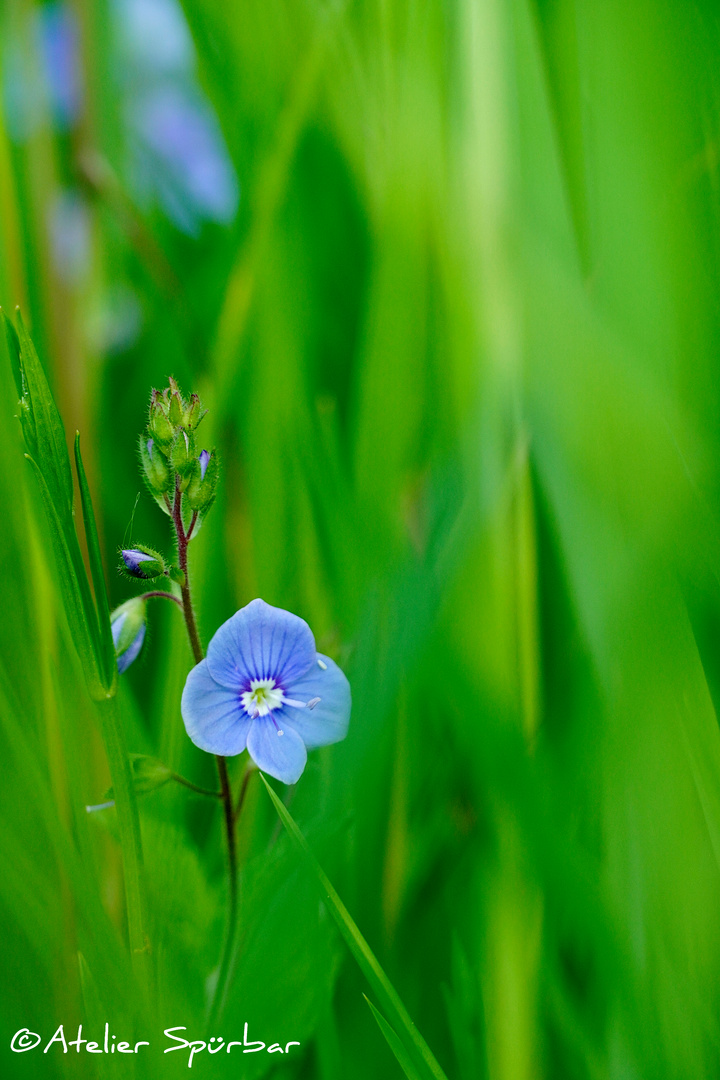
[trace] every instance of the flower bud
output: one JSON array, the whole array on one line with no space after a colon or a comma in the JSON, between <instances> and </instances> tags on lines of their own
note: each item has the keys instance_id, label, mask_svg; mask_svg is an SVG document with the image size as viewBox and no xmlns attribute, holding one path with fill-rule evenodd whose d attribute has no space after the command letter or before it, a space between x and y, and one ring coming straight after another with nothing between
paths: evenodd
<instances>
[{"instance_id":1,"label":"flower bud","mask_svg":"<svg viewBox=\"0 0 720 1080\"><path fill-rule=\"evenodd\" d=\"M162 762L152 757L138 754L131 754L130 757L135 789L138 794L145 794L158 788L169 782L173 777L171 770Z\"/></svg>"},{"instance_id":2,"label":"flower bud","mask_svg":"<svg viewBox=\"0 0 720 1080\"><path fill-rule=\"evenodd\" d=\"M120 552L123 568L131 577L144 580L157 577L165 573L165 566L163 558L156 552L149 548L139 545L132 549L124 549Z\"/></svg>"},{"instance_id":3,"label":"flower bud","mask_svg":"<svg viewBox=\"0 0 720 1080\"><path fill-rule=\"evenodd\" d=\"M176 389L170 395L168 414L170 423L176 428L180 426L183 422L185 411L184 403L180 394Z\"/></svg>"},{"instance_id":4,"label":"flower bud","mask_svg":"<svg viewBox=\"0 0 720 1080\"><path fill-rule=\"evenodd\" d=\"M194 470L195 462L194 439L192 434L181 428L172 449L170 457L172 467L182 476L186 476Z\"/></svg>"},{"instance_id":5,"label":"flower bud","mask_svg":"<svg viewBox=\"0 0 720 1080\"><path fill-rule=\"evenodd\" d=\"M139 445L143 472L148 486L154 495L160 495L171 490L173 485L173 479L171 471L165 458L155 445L153 440L141 436Z\"/></svg>"},{"instance_id":6,"label":"flower bud","mask_svg":"<svg viewBox=\"0 0 720 1080\"><path fill-rule=\"evenodd\" d=\"M183 426L189 430L194 430L198 425L204 416L207 410L203 410L198 394L192 394L189 402L186 408L183 422Z\"/></svg>"},{"instance_id":7,"label":"flower bud","mask_svg":"<svg viewBox=\"0 0 720 1080\"><path fill-rule=\"evenodd\" d=\"M147 794L168 783L173 779L173 774L169 768L157 759L141 754L129 754L133 783L136 794L141 795ZM105 794L105 799L114 800L114 789L110 788ZM102 809L107 804L103 803L99 806L87 809Z\"/></svg>"},{"instance_id":8,"label":"flower bud","mask_svg":"<svg viewBox=\"0 0 720 1080\"><path fill-rule=\"evenodd\" d=\"M191 509L200 513L207 513L215 498L219 473L218 461L214 451L210 452L203 450L198 458L197 467L190 481L186 492L187 501Z\"/></svg>"},{"instance_id":9,"label":"flower bud","mask_svg":"<svg viewBox=\"0 0 720 1080\"><path fill-rule=\"evenodd\" d=\"M115 609L111 615L111 628L119 673L123 673L136 658L143 644L146 630L146 603L140 596L129 600Z\"/></svg>"},{"instance_id":10,"label":"flower bud","mask_svg":"<svg viewBox=\"0 0 720 1080\"><path fill-rule=\"evenodd\" d=\"M169 418L166 407L158 397L151 403L148 431L152 440L160 447L164 449L171 445L175 436L175 430Z\"/></svg>"}]
</instances>

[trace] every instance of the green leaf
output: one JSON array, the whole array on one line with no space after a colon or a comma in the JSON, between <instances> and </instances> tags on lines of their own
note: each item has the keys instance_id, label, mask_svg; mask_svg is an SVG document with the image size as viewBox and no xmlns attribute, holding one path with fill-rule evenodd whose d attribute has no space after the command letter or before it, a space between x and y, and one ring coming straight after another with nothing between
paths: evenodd
<instances>
[{"instance_id":1,"label":"green leaf","mask_svg":"<svg viewBox=\"0 0 720 1080\"><path fill-rule=\"evenodd\" d=\"M420 1075L396 1033L383 1016L376 1008L367 996L363 994L365 999L394 1055L409 1080L421 1080Z\"/></svg>"},{"instance_id":2,"label":"green leaf","mask_svg":"<svg viewBox=\"0 0 720 1080\"><path fill-rule=\"evenodd\" d=\"M38 463L30 456L26 455L36 473L42 496L57 568L62 599L74 645L80 657L89 691L92 697L97 700L108 696L99 665L94 611L84 570L79 574L68 540L44 475ZM77 546L77 539L73 531L70 537L70 544Z\"/></svg>"},{"instance_id":3,"label":"green leaf","mask_svg":"<svg viewBox=\"0 0 720 1080\"><path fill-rule=\"evenodd\" d=\"M402 1001L345 907L336 891L312 852L303 835L287 809L261 771L260 775L282 822L288 833L305 856L316 877L324 901L362 972L392 1018L396 1028L402 1033L405 1049L411 1047L425 1066L426 1074L438 1080L447 1080L443 1071L410 1017Z\"/></svg>"},{"instance_id":4,"label":"green leaf","mask_svg":"<svg viewBox=\"0 0 720 1080\"><path fill-rule=\"evenodd\" d=\"M149 973L149 944L144 929L147 923L142 844L136 796L133 783L133 777L118 705L117 695L111 695L98 702L98 712L101 720L103 739L114 790L124 869L129 944L134 967L143 985L147 985Z\"/></svg>"},{"instance_id":5,"label":"green leaf","mask_svg":"<svg viewBox=\"0 0 720 1080\"><path fill-rule=\"evenodd\" d=\"M73 488L69 457L63 425L43 368L18 310L17 315L17 334L20 350L19 363L37 439L37 462L42 472L57 513L65 529L72 528Z\"/></svg>"},{"instance_id":6,"label":"green leaf","mask_svg":"<svg viewBox=\"0 0 720 1080\"><path fill-rule=\"evenodd\" d=\"M1 311L2 319L6 338L7 348L14 380L16 385L18 397L21 398L25 395L26 390L24 382L20 357L20 344L16 330L11 321L3 310Z\"/></svg>"},{"instance_id":7,"label":"green leaf","mask_svg":"<svg viewBox=\"0 0 720 1080\"><path fill-rule=\"evenodd\" d=\"M106 753L115 792L124 868L129 943L134 967L143 983L147 983L148 968L144 889L142 874L142 848L135 790L116 699L117 675L99 546L88 486L77 444L76 457L90 559L98 602L102 615L100 627L77 537L74 520L72 478L63 425L37 354L18 313L17 335L21 386L25 408L24 430L31 435L37 457L26 455L36 473L44 505L59 578L59 586L73 641L81 660L89 692L98 704ZM4 317L10 350L17 356L14 333Z\"/></svg>"},{"instance_id":8,"label":"green leaf","mask_svg":"<svg viewBox=\"0 0 720 1080\"><path fill-rule=\"evenodd\" d=\"M110 615L95 517L89 488L80 450L80 435L77 431L74 446L76 467L80 492L88 554L94 588L97 614L99 660L105 675L105 685L108 690L112 689L117 681L117 665L110 621Z\"/></svg>"}]
</instances>

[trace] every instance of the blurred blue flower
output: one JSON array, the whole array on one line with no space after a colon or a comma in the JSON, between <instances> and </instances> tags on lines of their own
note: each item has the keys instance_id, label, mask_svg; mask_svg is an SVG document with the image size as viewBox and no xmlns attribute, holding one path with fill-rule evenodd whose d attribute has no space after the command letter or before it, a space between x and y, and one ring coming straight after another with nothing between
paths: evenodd
<instances>
[{"instance_id":1,"label":"blurred blue flower","mask_svg":"<svg viewBox=\"0 0 720 1080\"><path fill-rule=\"evenodd\" d=\"M238 204L238 187L235 175L224 147L218 123L209 106L186 87L159 85L144 93L133 101L127 116L136 136L135 152L138 183L147 190L154 189L168 214L180 228L189 233L196 232L198 219L202 218L222 224L232 220Z\"/></svg>"},{"instance_id":2,"label":"blurred blue flower","mask_svg":"<svg viewBox=\"0 0 720 1080\"><path fill-rule=\"evenodd\" d=\"M240 610L219 628L209 644L207 657L189 673L182 696L182 714L189 737L201 749L224 756L238 755L246 748L259 769L289 785L297 781L305 768L308 750L342 740L347 732L351 706L350 686L345 676L332 659L317 653L312 631L300 617L256 599Z\"/></svg>"},{"instance_id":3,"label":"blurred blue flower","mask_svg":"<svg viewBox=\"0 0 720 1080\"><path fill-rule=\"evenodd\" d=\"M50 207L49 218L49 228L53 261L56 269L66 281L74 285L82 281L90 269L91 261L91 234L92 224L88 205L79 193L69 189L57 192Z\"/></svg>"},{"instance_id":4,"label":"blurred blue flower","mask_svg":"<svg viewBox=\"0 0 720 1080\"><path fill-rule=\"evenodd\" d=\"M62 129L70 128L79 116L81 105L81 89L79 76L78 29L75 15L71 8L63 3L50 3L41 7L38 12L38 29L40 45L50 103L56 125Z\"/></svg>"},{"instance_id":5,"label":"blurred blue flower","mask_svg":"<svg viewBox=\"0 0 720 1080\"><path fill-rule=\"evenodd\" d=\"M82 101L78 48L78 26L74 13L66 3L52 2L40 6L33 11L29 35L20 34L18 25L11 20L3 26L2 55L2 96L9 130L14 140L25 141L51 120L57 129L63 131L70 129L79 117Z\"/></svg>"},{"instance_id":6,"label":"blurred blue flower","mask_svg":"<svg viewBox=\"0 0 720 1080\"><path fill-rule=\"evenodd\" d=\"M134 597L120 606L111 614L111 630L117 659L118 671L122 674L138 656L144 641L146 630L146 623L145 619L146 605L145 601L139 597Z\"/></svg>"},{"instance_id":7,"label":"blurred blue flower","mask_svg":"<svg viewBox=\"0 0 720 1080\"><path fill-rule=\"evenodd\" d=\"M195 71L196 64L194 46L180 5L174 0L115 0L118 52L124 96L124 111L130 143L132 178L139 199L149 205L155 198L178 227L189 234L196 234L203 219L226 225L235 217L239 196L238 182L215 114L200 88Z\"/></svg>"},{"instance_id":8,"label":"blurred blue flower","mask_svg":"<svg viewBox=\"0 0 720 1080\"><path fill-rule=\"evenodd\" d=\"M201 475L201 480L204 479L208 464L210 460L210 453L206 450L202 450L199 456L200 471Z\"/></svg>"}]
</instances>

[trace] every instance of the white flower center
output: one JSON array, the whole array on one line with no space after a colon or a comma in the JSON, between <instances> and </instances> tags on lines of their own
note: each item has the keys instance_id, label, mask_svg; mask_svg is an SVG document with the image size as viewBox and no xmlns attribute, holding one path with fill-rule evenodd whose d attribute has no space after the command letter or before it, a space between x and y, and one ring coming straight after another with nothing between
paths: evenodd
<instances>
[{"instance_id":1,"label":"white flower center","mask_svg":"<svg viewBox=\"0 0 720 1080\"><path fill-rule=\"evenodd\" d=\"M273 710L280 707L285 700L283 692L275 683L274 678L251 680L250 689L241 694L241 703L248 714L253 718L265 716Z\"/></svg>"},{"instance_id":2,"label":"white flower center","mask_svg":"<svg viewBox=\"0 0 720 1080\"><path fill-rule=\"evenodd\" d=\"M322 700L317 696L306 702L286 697L282 689L276 685L275 679L271 678L251 680L250 689L243 692L240 700L247 714L253 719L271 714L274 710L284 705L296 708L308 708L313 709ZM283 735L282 731L278 730L278 734Z\"/></svg>"}]
</instances>

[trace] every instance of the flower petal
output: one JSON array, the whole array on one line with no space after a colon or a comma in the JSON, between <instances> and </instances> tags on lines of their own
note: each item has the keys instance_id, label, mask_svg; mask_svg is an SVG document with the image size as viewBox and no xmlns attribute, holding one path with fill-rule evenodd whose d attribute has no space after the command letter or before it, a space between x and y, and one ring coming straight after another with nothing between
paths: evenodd
<instances>
[{"instance_id":1,"label":"flower petal","mask_svg":"<svg viewBox=\"0 0 720 1080\"><path fill-rule=\"evenodd\" d=\"M225 756L239 755L245 748L248 732L252 722L242 708L237 692L220 685L211 676L207 662L203 659L188 675L182 695L181 710L187 733L195 745L208 752Z\"/></svg>"},{"instance_id":2,"label":"flower petal","mask_svg":"<svg viewBox=\"0 0 720 1080\"><path fill-rule=\"evenodd\" d=\"M332 659L318 653L315 658L325 664L325 670L316 662L306 674L289 686L286 692L287 697L306 702L316 698L321 700L312 708L294 708L285 704L282 711L282 725L289 725L301 736L308 750L340 741L346 737L351 709L351 694L349 682L343 672Z\"/></svg>"},{"instance_id":3,"label":"flower petal","mask_svg":"<svg viewBox=\"0 0 720 1080\"><path fill-rule=\"evenodd\" d=\"M261 770L287 784L293 784L298 780L304 769L307 757L305 746L301 737L290 727L280 729L282 734L277 730L270 715L253 720L247 743L248 751L253 760Z\"/></svg>"},{"instance_id":4,"label":"flower petal","mask_svg":"<svg viewBox=\"0 0 720 1080\"><path fill-rule=\"evenodd\" d=\"M207 655L208 668L213 678L221 685L235 690L246 687L250 680L273 678L285 688L294 680L303 675L313 664L316 656L314 638L306 622L294 614L267 604L262 599L255 599L235 614L220 627L209 644Z\"/></svg>"},{"instance_id":5,"label":"flower petal","mask_svg":"<svg viewBox=\"0 0 720 1080\"><path fill-rule=\"evenodd\" d=\"M111 631L115 648L117 649L121 633L128 615L124 612L116 617L111 623Z\"/></svg>"},{"instance_id":6,"label":"flower petal","mask_svg":"<svg viewBox=\"0 0 720 1080\"><path fill-rule=\"evenodd\" d=\"M131 665L138 655L142 647L144 641L146 630L146 624L142 623L135 638L125 651L117 657L117 663L118 671L121 675Z\"/></svg>"}]
</instances>

